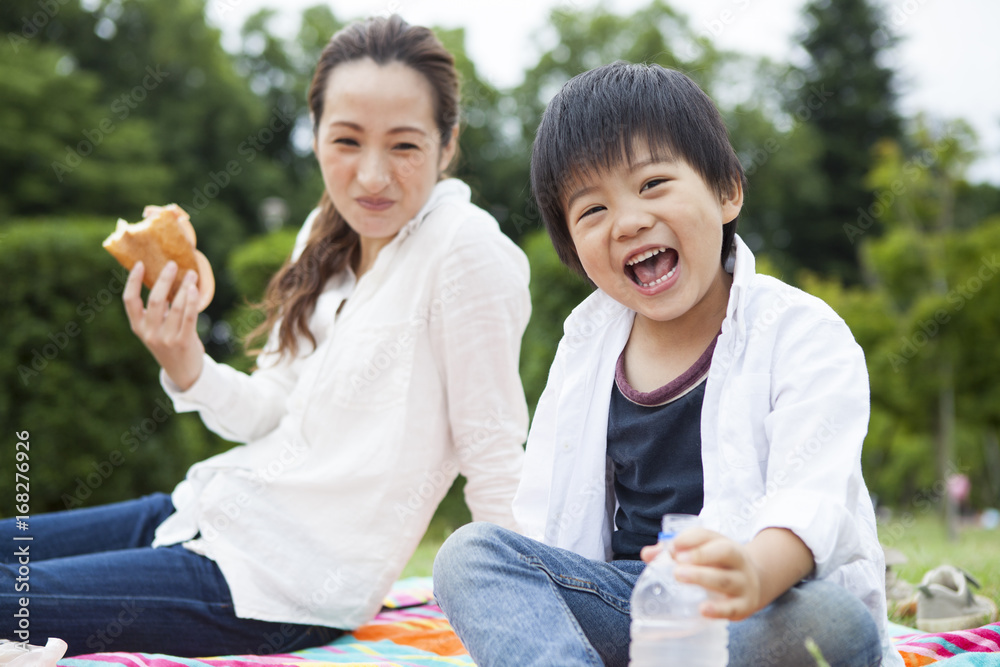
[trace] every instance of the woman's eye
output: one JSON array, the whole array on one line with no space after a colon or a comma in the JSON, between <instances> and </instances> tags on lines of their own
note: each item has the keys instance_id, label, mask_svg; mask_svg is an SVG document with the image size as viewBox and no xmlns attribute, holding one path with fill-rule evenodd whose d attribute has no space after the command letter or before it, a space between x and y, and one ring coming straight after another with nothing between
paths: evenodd
<instances>
[{"instance_id":1,"label":"woman's eye","mask_svg":"<svg viewBox=\"0 0 1000 667\"><path fill-rule=\"evenodd\" d=\"M641 191L645 191L660 184L665 183L668 179L658 178L656 179L652 179L643 185Z\"/></svg>"},{"instance_id":2,"label":"woman's eye","mask_svg":"<svg viewBox=\"0 0 1000 667\"><path fill-rule=\"evenodd\" d=\"M335 139L333 143L342 145L356 147L360 145L355 139L349 138L339 138Z\"/></svg>"},{"instance_id":3,"label":"woman's eye","mask_svg":"<svg viewBox=\"0 0 1000 667\"><path fill-rule=\"evenodd\" d=\"M409 143L401 143L394 146L398 150L414 150L418 148L415 144Z\"/></svg>"}]
</instances>

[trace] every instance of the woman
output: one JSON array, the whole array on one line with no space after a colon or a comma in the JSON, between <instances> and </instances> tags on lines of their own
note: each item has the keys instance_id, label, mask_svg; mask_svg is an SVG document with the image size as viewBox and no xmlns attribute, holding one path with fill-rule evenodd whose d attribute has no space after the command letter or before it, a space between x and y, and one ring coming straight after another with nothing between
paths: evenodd
<instances>
[{"instance_id":1,"label":"woman","mask_svg":"<svg viewBox=\"0 0 1000 667\"><path fill-rule=\"evenodd\" d=\"M441 177L458 150L458 83L452 57L430 31L393 16L352 25L335 35L322 54L309 94L315 149L326 188L319 206L305 221L289 263L272 279L265 300L269 338L253 375L246 375L207 357L195 330L194 274L169 308L164 301L176 267L166 270L151 291L145 308L140 298L141 264L134 267L123 296L131 326L162 366L161 381L178 411L197 411L212 431L243 444L192 467L174 492L109 506L32 518L31 637L56 636L68 641L70 654L107 650L161 652L183 655L284 652L328 642L335 629L355 628L372 617L420 540L435 509L459 471L467 477L466 499L475 518L511 526L510 504L520 473L527 412L517 369L520 340L530 312L527 260L488 214L471 204L466 184ZM17 565L0 568L0 596L10 596Z\"/></svg>"}]
</instances>

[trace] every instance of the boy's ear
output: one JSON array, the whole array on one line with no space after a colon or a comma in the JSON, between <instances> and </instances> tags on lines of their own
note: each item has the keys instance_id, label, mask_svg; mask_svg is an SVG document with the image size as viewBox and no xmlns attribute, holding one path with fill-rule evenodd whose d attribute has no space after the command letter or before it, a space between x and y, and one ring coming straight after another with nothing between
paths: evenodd
<instances>
[{"instance_id":1,"label":"boy's ear","mask_svg":"<svg viewBox=\"0 0 1000 667\"><path fill-rule=\"evenodd\" d=\"M743 190L740 182L736 181L732 185L729 193L723 196L722 203L722 210L724 223L730 222L738 216L742 208L743 202Z\"/></svg>"}]
</instances>

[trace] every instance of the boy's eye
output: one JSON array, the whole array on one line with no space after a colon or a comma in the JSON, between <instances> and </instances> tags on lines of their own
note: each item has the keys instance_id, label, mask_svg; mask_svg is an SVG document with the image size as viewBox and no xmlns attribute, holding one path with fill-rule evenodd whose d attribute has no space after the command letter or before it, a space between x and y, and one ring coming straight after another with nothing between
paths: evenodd
<instances>
[{"instance_id":1,"label":"boy's eye","mask_svg":"<svg viewBox=\"0 0 1000 667\"><path fill-rule=\"evenodd\" d=\"M663 178L655 178L647 182L642 186L641 191L645 191L660 184L667 182L667 179Z\"/></svg>"},{"instance_id":2,"label":"boy's eye","mask_svg":"<svg viewBox=\"0 0 1000 667\"><path fill-rule=\"evenodd\" d=\"M594 213L604 210L605 207L597 205L599 206L594 206L587 209L580 215L580 220Z\"/></svg>"}]
</instances>

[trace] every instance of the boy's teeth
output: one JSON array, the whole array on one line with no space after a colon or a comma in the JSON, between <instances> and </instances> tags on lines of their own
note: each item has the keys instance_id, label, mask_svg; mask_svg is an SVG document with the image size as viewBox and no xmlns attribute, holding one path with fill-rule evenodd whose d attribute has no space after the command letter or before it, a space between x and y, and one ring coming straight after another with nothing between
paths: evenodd
<instances>
[{"instance_id":1,"label":"boy's teeth","mask_svg":"<svg viewBox=\"0 0 1000 667\"><path fill-rule=\"evenodd\" d=\"M661 283L666 280L670 278L675 272L677 268L676 264L670 271L656 280L652 282L648 283L639 283L644 287L651 287Z\"/></svg>"},{"instance_id":2,"label":"boy's teeth","mask_svg":"<svg viewBox=\"0 0 1000 667\"><path fill-rule=\"evenodd\" d=\"M638 263L656 255L666 250L665 246L660 248L652 249L645 252L633 258L627 262L627 266L632 266Z\"/></svg>"}]
</instances>

